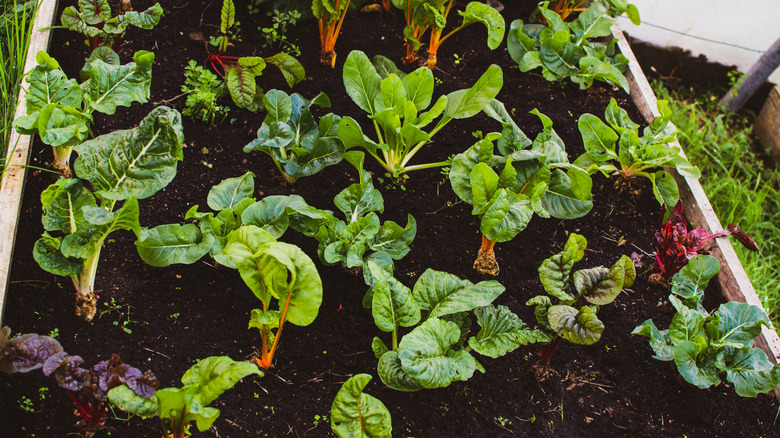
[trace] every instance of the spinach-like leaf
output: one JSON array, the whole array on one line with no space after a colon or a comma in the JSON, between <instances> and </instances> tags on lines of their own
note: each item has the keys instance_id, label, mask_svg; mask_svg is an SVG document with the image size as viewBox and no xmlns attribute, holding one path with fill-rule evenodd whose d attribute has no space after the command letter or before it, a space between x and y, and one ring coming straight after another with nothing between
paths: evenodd
<instances>
[{"instance_id":1,"label":"spinach-like leaf","mask_svg":"<svg viewBox=\"0 0 780 438\"><path fill-rule=\"evenodd\" d=\"M388 438L392 436L392 425L389 411L381 401L363 392L364 388L372 378L369 374L358 374L350 378L344 383L334 399L331 409L331 429L340 438L353 438L357 437L374 438Z\"/></svg>"},{"instance_id":2,"label":"spinach-like leaf","mask_svg":"<svg viewBox=\"0 0 780 438\"><path fill-rule=\"evenodd\" d=\"M668 330L659 331L650 319L635 328L632 334L646 336L655 352L654 358L666 361L673 360L681 376L688 382L701 388L708 388L721 382L721 374L725 373L725 378L732 383L737 394L744 397L753 397L772 390L780 383L780 365L773 365L762 350L752 347L754 338L760 334L763 326L769 326L769 319L760 308L746 303L730 302L722 304L712 315L701 306L703 292L709 279L719 271L717 259L701 255L691 259L688 265L674 276L672 290L669 299L676 311ZM674 293L685 299L681 301Z\"/></svg>"}]
</instances>

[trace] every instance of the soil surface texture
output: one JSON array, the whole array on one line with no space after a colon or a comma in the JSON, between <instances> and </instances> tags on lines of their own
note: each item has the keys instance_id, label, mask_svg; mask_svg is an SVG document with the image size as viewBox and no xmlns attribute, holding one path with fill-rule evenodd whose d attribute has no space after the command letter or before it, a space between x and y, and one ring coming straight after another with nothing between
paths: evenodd
<instances>
[{"instance_id":1,"label":"soil surface texture","mask_svg":"<svg viewBox=\"0 0 780 438\"><path fill-rule=\"evenodd\" d=\"M445 388L407 393L386 388L378 378L371 343L376 335L389 344L389 335L379 331L361 301L366 289L362 275L319 263L315 241L290 230L279 240L299 245L316 263L323 282L323 302L316 320L308 327L286 325L273 367L261 378L246 378L212 404L222 412L210 431L193 435L220 437L330 437L330 406L342 383L354 374L369 373L375 377L364 391L382 400L392 415L393 437L642 437L776 437L777 404L767 395L744 400L728 384L701 391L683 380L672 364L655 360L646 338L631 336L632 329L650 317L665 328L674 313L665 288L647 283L660 210L645 180L624 184L594 174L593 211L578 220L532 219L527 229L511 241L495 245L501 272L497 278L507 289L494 303L509 307L531 326L538 326L526 300L543 292L537 269L544 259L560 251L569 233L577 232L589 240L585 258L574 267L611 266L621 254L636 253L642 262L635 285L598 313L606 328L600 342L588 347L563 342L553 356L545 377L537 379L538 345L528 345L497 359L478 356L486 371ZM33 242L42 235L40 193L58 177L49 171L31 171L25 192L4 322L16 333L56 333L66 352L81 355L89 366L118 352L126 363L155 372L163 387L180 385L180 376L198 359L217 354L247 361L257 354L259 331L247 328L250 311L260 305L236 271L216 265L207 257L194 265L154 268L138 257L132 232L116 232L103 248L97 276L98 314L90 324L75 317L72 281L43 272L32 258ZM334 210L333 197L358 178L356 170L345 161L288 186L267 155L242 150L255 136L264 116L233 108L224 123L212 127L184 118L185 157L172 184L154 196L140 201L142 227L184 222L185 212L196 203L204 206L209 189L224 179L255 172L255 197L297 193L313 206ZM434 76L439 79L434 96L471 86L491 63L502 67L505 83L499 96L530 139L543 129L533 108L551 117L572 161L584 151L576 120L586 111L600 116L613 96L637 123L642 119L625 92L599 82L587 91L570 82L550 83L537 74L520 72L503 45L493 52L486 48L484 27L475 24L443 43ZM482 240L470 206L457 199L445 174L436 169L412 172L402 187L394 184L377 163L367 158L367 166L385 199L383 219L405 224L408 213L416 217L418 232L408 255L396 263L396 278L410 287L427 268L446 271L475 282L491 279L471 269ZM182 111L183 70L190 58L202 63L208 55L203 46L187 38L190 31L217 34L221 2L217 0L161 0L165 15L153 31L131 28L117 47L124 64L140 49L156 52L150 103L95 117L94 135L135 126L155 106L164 103ZM326 112L352 116L366 129L369 121L343 90L342 67L348 53L354 49L400 61L405 54L402 12L383 13L354 13L346 17L337 46L336 69L321 66L317 22L304 20L289 31L288 39L299 46L308 79L292 89L308 98L325 91L333 105ZM0 437L67 437L77 433L73 405L54 380L36 372L0 377ZM439 161L468 149L475 141L474 132L501 131L498 123L483 115L451 122L416 156L416 163ZM261 28L272 24L265 12L249 16L245 2L235 2L243 40L227 51L231 56L272 55L279 49L263 47ZM77 77L89 50L80 35L56 28L50 51L70 77ZM98 437L161 437L159 421L127 416L115 409ZM536 2L504 0L507 28L513 19L527 20ZM279 71L270 65L258 81L263 88L288 90ZM30 164L45 168L52 159L51 150L36 142ZM721 303L717 289L709 288L705 305L713 310ZM132 5L140 11L154 2L137 0ZM62 0L60 10L77 2Z\"/></svg>"}]
</instances>

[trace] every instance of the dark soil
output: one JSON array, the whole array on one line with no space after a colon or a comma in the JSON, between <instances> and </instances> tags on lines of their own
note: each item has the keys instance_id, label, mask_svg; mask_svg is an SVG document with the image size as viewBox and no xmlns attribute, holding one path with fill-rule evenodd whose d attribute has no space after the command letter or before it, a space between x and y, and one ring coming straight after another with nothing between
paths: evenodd
<instances>
[{"instance_id":1,"label":"dark soil","mask_svg":"<svg viewBox=\"0 0 780 438\"><path fill-rule=\"evenodd\" d=\"M682 380L672 365L654 360L646 339L630 336L631 329L649 317L666 327L674 311L666 300L669 291L646 283L651 257L644 256L639 278L633 288L601 310L600 317L607 327L601 341L593 346L561 345L551 360L549 377L538 381L534 370L540 346L523 347L499 359L479 358L487 372L443 389L404 393L388 389L376 377L365 391L383 401L392 414L394 436L439 437L545 436L550 437L675 436L778 436L774 424L778 406L768 395L743 400L727 384L701 391ZM249 360L260 343L257 331L247 329L248 312L258 304L235 271L203 261L190 266L151 268L138 258L131 233L120 232L104 247L98 272L99 314L91 324L73 316L74 295L70 280L44 273L31 258L32 246L42 232L39 194L57 176L37 171L29 175L4 322L17 333L57 331L66 352L81 355L89 365L118 352L128 364L154 371L164 386L178 386L181 374L197 360L214 354ZM207 435L219 437L331 437L328 417L333 397L349 375L377 372L370 346L373 336L384 337L360 302L366 288L361 277L317 262L325 292L319 316L310 327L287 326L273 368L262 378L248 378L213 403L222 413ZM612 264L621 254L653 252L653 233L659 222L659 209L644 181L622 189L600 176L594 176L594 209L585 218L567 221L534 217L527 229L512 241L496 245L501 274L497 278L507 290L495 303L508 306L532 326L536 323L525 301L542 291L536 270L543 259L560 250L568 232L581 233L590 243L581 267ZM267 156L242 151L262 122L263 115L233 110L224 124L211 127L185 120L186 155L173 182L161 193L140 202L144 227L181 221L191 204L204 204L209 188L224 179L252 171L257 175L255 196L296 193L318 208L333 208L332 198L355 179L356 171L345 162L287 187ZM575 120L586 111L600 116L612 96L639 122L641 116L623 92L600 83L583 92L571 83L552 84L535 74L520 74L504 49L486 50L484 30L473 25L443 45L439 55L437 95L471 85L491 62L503 67L505 84L499 98L515 110L516 121L532 139L541 128L538 118L527 113L535 107L552 118L573 159L583 151ZM481 241L469 206L459 202L444 175L436 170L413 172L403 188L391 185L376 162L367 163L385 198L383 219L406 223L407 213L418 219L418 233L409 255L397 263L397 277L409 286L428 268L447 271L475 282L488 279L471 269ZM95 135L134 126L160 101L182 110L185 100L178 97L186 61L206 59L204 48L186 38L189 30L215 34L220 1L165 0L163 22L153 31L130 30L118 50L125 63L137 49L148 49L157 53L150 103L96 118ZM320 65L316 22L301 22L289 35L302 51L300 58L310 79L294 88L307 98L322 90L332 99L332 112L365 120L361 111L347 98L341 79L341 64L351 49L400 59L404 53L400 13L348 15L336 49L340 56L335 71ZM54 381L37 371L26 375L0 376L0 437L64 437L76 432L73 407ZM499 131L499 126L482 115L449 124L419 156L419 162L437 161L466 149L474 142L473 131ZM50 52L74 78L88 52L79 36L56 29ZM231 55L272 54L276 51L260 48L258 27L270 23L264 14L248 16L242 2L238 2L243 41L229 51ZM111 437L160 437L159 422L125 417L117 410L108 421ZM526 19L535 2L506 1L505 20ZM316 260L316 244L291 230L281 239L300 246ZM270 67L261 79L264 88L286 88L280 75ZM52 153L38 144L33 151L31 165L46 166ZM709 290L707 308L719 305L717 290ZM19 408L25 397L31 400L33 413ZM140 10L152 2L137 0L133 5ZM76 1L61 1L62 8Z\"/></svg>"}]
</instances>

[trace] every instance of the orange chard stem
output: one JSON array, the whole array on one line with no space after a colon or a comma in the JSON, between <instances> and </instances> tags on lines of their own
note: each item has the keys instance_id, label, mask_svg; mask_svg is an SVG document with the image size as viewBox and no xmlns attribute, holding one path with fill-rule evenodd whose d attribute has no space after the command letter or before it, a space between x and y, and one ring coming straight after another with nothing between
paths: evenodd
<instances>
[{"instance_id":1,"label":"orange chard stem","mask_svg":"<svg viewBox=\"0 0 780 438\"><path fill-rule=\"evenodd\" d=\"M482 244L481 246L483 251L488 253L492 253L496 242L489 240L483 233L482 238Z\"/></svg>"},{"instance_id":2,"label":"orange chard stem","mask_svg":"<svg viewBox=\"0 0 780 438\"><path fill-rule=\"evenodd\" d=\"M318 19L319 29L319 33L321 42L321 46L324 52L326 44L326 39L324 25L323 18L319 18L321 19Z\"/></svg>"},{"instance_id":3,"label":"orange chard stem","mask_svg":"<svg viewBox=\"0 0 780 438\"><path fill-rule=\"evenodd\" d=\"M333 31L333 26L331 26L332 33L329 35L330 45L328 49L330 51L334 50L337 39L344 20L346 16L349 6L351 0L347 0L346 5L342 14L335 28L335 31ZM340 0L338 0L335 8L337 12L339 9Z\"/></svg>"},{"instance_id":4,"label":"orange chard stem","mask_svg":"<svg viewBox=\"0 0 780 438\"><path fill-rule=\"evenodd\" d=\"M292 294L292 289L288 293L282 313L280 320L279 327L276 333L275 338L270 350L268 350L266 354L265 345L265 338L264 341L264 361L263 368L267 369L271 367L274 354L277 348L281 335L284 323L286 320L286 316L289 306Z\"/></svg>"}]
</instances>

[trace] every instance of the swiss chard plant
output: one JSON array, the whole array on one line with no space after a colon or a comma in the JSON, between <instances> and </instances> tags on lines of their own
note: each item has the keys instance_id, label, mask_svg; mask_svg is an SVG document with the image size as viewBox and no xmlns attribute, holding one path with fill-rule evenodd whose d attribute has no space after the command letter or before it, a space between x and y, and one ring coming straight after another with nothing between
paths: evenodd
<instances>
[{"instance_id":1,"label":"swiss chard plant","mask_svg":"<svg viewBox=\"0 0 780 438\"><path fill-rule=\"evenodd\" d=\"M335 44L340 33L341 27L345 18L349 8L350 0L312 0L312 11L314 15L318 20L320 41L321 41L321 63L334 69L336 60Z\"/></svg>"},{"instance_id":2,"label":"swiss chard plant","mask_svg":"<svg viewBox=\"0 0 780 438\"><path fill-rule=\"evenodd\" d=\"M564 247L563 251L543 261L538 270L541 282L548 295L539 295L528 300L526 304L534 307L534 313L538 322L552 334L554 338L540 353L540 360L546 367L560 341L564 339L574 344L591 345L599 341L604 330L604 324L599 320L597 313L600 307L613 302L624 289L632 286L636 276L635 268L630 258L623 254L611 268L599 267L579 270L571 273L573 266L584 257L587 242L584 237L575 233L571 233Z\"/></svg>"},{"instance_id":3,"label":"swiss chard plant","mask_svg":"<svg viewBox=\"0 0 780 438\"><path fill-rule=\"evenodd\" d=\"M91 133L92 113L96 111L112 116L120 106L130 106L133 102L144 103L148 101L150 90L152 66L155 56L152 52L140 51L134 55L134 61L124 65L120 65L117 57L112 65L100 59L90 61L88 79L80 84L74 79L68 79L57 62L45 52L41 51L36 55L37 66L25 77L30 86L25 98L27 105L26 115L18 117L14 122L14 127L19 133L32 135L37 133L43 142L53 148L55 164L62 169L63 173L69 176L69 161L73 147L85 141Z\"/></svg>"},{"instance_id":4,"label":"swiss chard plant","mask_svg":"<svg viewBox=\"0 0 780 438\"><path fill-rule=\"evenodd\" d=\"M455 2L454 0L392 0L393 5L397 8L403 10L406 21L404 32L407 48L405 63L413 63L417 58L417 53L422 45L423 36L430 29L430 38L427 51L427 58L424 64L427 68L432 69L436 66L439 47L451 36L471 24L480 23L487 28L487 44L490 50L496 49L503 40L505 32L505 22L499 11L488 4L476 1L472 1L467 4L465 10L457 12L462 16L463 20L461 24L442 36L448 17Z\"/></svg>"},{"instance_id":5,"label":"swiss chard plant","mask_svg":"<svg viewBox=\"0 0 780 438\"><path fill-rule=\"evenodd\" d=\"M379 71L362 51L352 51L344 64L343 77L346 91L359 108L367 112L376 132L376 140L369 138L354 119L343 116L338 128L338 135L347 149L358 147L363 148L389 172L395 176L415 170L449 165L449 161L412 165L408 164L420 149L431 141L432 137L454 119L465 119L477 114L495 98L503 84L503 74L501 68L492 64L471 88L458 90L441 97L431 106L433 93L434 79L430 69L420 68L408 74L401 72L388 60L382 61ZM439 118L433 128L426 132L424 128Z\"/></svg>"},{"instance_id":6,"label":"swiss chard plant","mask_svg":"<svg viewBox=\"0 0 780 438\"><path fill-rule=\"evenodd\" d=\"M337 132L341 117L330 112L316 121L311 111L312 106L330 107L330 99L322 92L310 101L295 93L291 95L279 90L270 90L263 96L263 103L267 111L267 115L257 133L257 138L243 148L245 152L257 150L269 155L280 172L287 182L292 184L300 177L314 175L327 166L336 164L342 160L344 152L344 144L338 137Z\"/></svg>"},{"instance_id":7,"label":"swiss chard plant","mask_svg":"<svg viewBox=\"0 0 780 438\"><path fill-rule=\"evenodd\" d=\"M409 246L415 237L417 229L415 218L408 214L407 226L403 227L392 221L381 222L378 213L384 212L384 201L380 192L374 187L370 173L363 169L365 155L361 152L353 151L345 154L345 159L357 169L360 176L359 181L342 190L334 199L334 203L344 216L344 220L338 219L332 211L313 208L299 209L292 215L291 224L296 230L318 241L318 256L323 263L330 266L338 264L346 268L363 268L365 276L365 263L371 260L392 271L393 260L399 260L409 252Z\"/></svg>"},{"instance_id":8,"label":"swiss chard plant","mask_svg":"<svg viewBox=\"0 0 780 438\"><path fill-rule=\"evenodd\" d=\"M124 35L128 27L132 26L149 30L155 28L163 14L163 8L157 3L143 11L124 10L120 8L120 13L114 17L109 0L78 0L78 8L69 5L63 12L60 23L66 28L79 33L87 37L89 45L92 51L99 47L107 47L113 49L117 43Z\"/></svg>"},{"instance_id":9,"label":"swiss chard plant","mask_svg":"<svg viewBox=\"0 0 780 438\"><path fill-rule=\"evenodd\" d=\"M471 352L496 358L529 343L549 342L552 337L542 331L528 328L509 308L490 304L505 290L501 284L493 280L474 284L449 273L428 269L420 277L412 290L395 279L389 271L369 260L367 267L370 287L363 304L371 307L375 323L380 330L393 334L390 348L377 336L372 343L372 349L378 361L378 375L389 388L405 391L445 387L456 381L467 381L477 369L484 373L484 369ZM476 316L480 329L475 335L469 337L472 322L469 311ZM400 327L414 327L398 341Z\"/></svg>"},{"instance_id":10,"label":"swiss chard plant","mask_svg":"<svg viewBox=\"0 0 780 438\"><path fill-rule=\"evenodd\" d=\"M217 44L218 50L216 54L208 51L208 44L204 36L198 32L190 32L190 38L203 44L209 54L205 62L222 78L233 101L236 106L254 112L261 109L263 90L257 85L256 78L261 76L268 63L279 68L287 83L291 87L305 79L305 71L301 63L295 58L285 52L281 52L269 57L251 56L239 57L225 55L229 40L227 32L235 23L235 8L232 0L224 0L222 9L220 29L223 33Z\"/></svg>"},{"instance_id":11,"label":"swiss chard plant","mask_svg":"<svg viewBox=\"0 0 780 438\"><path fill-rule=\"evenodd\" d=\"M583 89L591 87L595 80L603 81L629 92L628 82L623 74L628 64L627 58L618 52L615 39L603 43L592 40L596 38L610 36L614 19L608 13L610 4L604 0L595 0L571 22L566 22L553 10L548 9L549 2L541 2L538 9L548 24L526 24L520 19L511 22L508 38L508 49L511 57L518 64L521 71L526 72L540 68L545 79L553 82L569 78Z\"/></svg>"},{"instance_id":12,"label":"swiss chard plant","mask_svg":"<svg viewBox=\"0 0 780 438\"><path fill-rule=\"evenodd\" d=\"M262 303L262 307L252 310L249 324L249 328L256 328L260 331L262 340L261 357L256 359L258 365L264 369L270 368L273 364L273 358L278 347L285 322L301 326L306 326L312 323L316 317L322 300L322 282L315 266L311 259L297 246L277 241L267 232L255 226L243 226L228 236L228 241L222 252L233 259L241 276L245 283Z\"/></svg>"},{"instance_id":13,"label":"swiss chard plant","mask_svg":"<svg viewBox=\"0 0 780 438\"><path fill-rule=\"evenodd\" d=\"M359 374L349 378L341 387L332 404L330 417L332 431L338 438L368 437L377 438L392 438L391 416L384 403L372 396L362 392L373 376L366 374Z\"/></svg>"},{"instance_id":14,"label":"swiss chard plant","mask_svg":"<svg viewBox=\"0 0 780 438\"><path fill-rule=\"evenodd\" d=\"M676 128L670 120L672 116L672 110L665 101L658 101L658 109L660 113L642 132L640 137L639 125L633 122L626 111L618 106L616 100L612 98L605 112L606 124L597 116L587 113L579 117L578 124L586 152L575 160L575 164L592 173L599 171L607 177L616 171L624 180L643 176L651 181L653 194L660 205L675 206L679 199L679 191L675 179L663 167L673 167L682 176L698 179L701 175L700 170L685 158L679 145L673 145L677 134Z\"/></svg>"},{"instance_id":15,"label":"swiss chard plant","mask_svg":"<svg viewBox=\"0 0 780 438\"><path fill-rule=\"evenodd\" d=\"M302 198L296 195L282 196L268 196L258 201L252 196L254 191L254 173L248 172L239 177L228 178L211 188L208 194L207 203L212 212L199 212L199 205L194 205L186 212L185 219L194 223L160 225L153 228L141 228L136 247L140 257L147 263L153 266L162 267L174 264L192 264L208 254L219 264L235 269L237 266L231 257L223 253L229 235L243 226L253 225L266 231L274 238L279 239L290 225L290 213L311 210Z\"/></svg>"},{"instance_id":16,"label":"swiss chard plant","mask_svg":"<svg viewBox=\"0 0 780 438\"><path fill-rule=\"evenodd\" d=\"M688 382L703 389L720 384L724 373L726 380L732 384L737 394L744 397L753 397L772 390L780 383L780 365L770 362L763 350L753 346L754 340L762 331L762 326L770 326L769 319L760 307L745 303L729 302L722 304L712 313L706 311L702 305L704 291L710 279L720 271L719 262L711 256L701 255L695 257L672 278L670 300L676 311L667 330L659 330L650 318L635 328L632 334L648 337L656 359L674 363L681 376Z\"/></svg>"},{"instance_id":17,"label":"swiss chard plant","mask_svg":"<svg viewBox=\"0 0 780 438\"><path fill-rule=\"evenodd\" d=\"M183 137L180 113L175 110L162 106L154 109L135 128L114 131L84 142L74 147L78 155L73 168L78 179L61 178L41 193L43 209L42 223L46 231L34 246L33 255L41 268L56 275L71 277L76 290L76 314L90 322L96 311L94 285L101 249L109 234L118 230L132 230L137 236L140 231L138 200L151 196L166 186L175 177L177 162L183 159ZM82 179L89 182L90 190L82 183Z\"/></svg>"},{"instance_id":18,"label":"swiss chard plant","mask_svg":"<svg viewBox=\"0 0 780 438\"><path fill-rule=\"evenodd\" d=\"M542 120L543 129L532 142L511 119L503 104L495 100L484 110L487 114L501 122L504 127L502 134L491 133L463 153L456 155L452 162L449 177L454 192L463 200L473 206L472 213L480 218L480 231L482 235L482 244L473 267L482 274L498 275L499 268L494 249L495 243L509 241L526 228L534 213L546 218L571 219L583 216L589 212L593 206L591 193L592 181L587 172L569 163L564 144L552 127L552 120L535 110L531 111ZM497 139L499 155L494 154L494 143Z\"/></svg>"},{"instance_id":19,"label":"swiss chard plant","mask_svg":"<svg viewBox=\"0 0 780 438\"><path fill-rule=\"evenodd\" d=\"M661 276L668 280L687 264L689 260L698 255L704 248L709 239L726 235L732 235L749 250L759 251L755 241L735 224L729 224L727 230L709 234L705 229L698 229L688 230L688 220L684 217L682 203L678 202L672 211L671 217L655 235L656 241L656 250L654 254L656 259L657 269Z\"/></svg>"},{"instance_id":20,"label":"swiss chard plant","mask_svg":"<svg viewBox=\"0 0 780 438\"><path fill-rule=\"evenodd\" d=\"M179 388L173 387L159 389L151 398L140 397L124 384L108 391L108 398L113 405L126 412L144 417L156 416L161 420L164 438L185 438L190 436L190 423L195 422L197 429L202 432L208 430L220 415L219 409L208 406L226 391L234 386L242 379L251 375L264 376L254 363L234 361L227 356L212 356L199 361L183 374L181 381L183 386Z\"/></svg>"},{"instance_id":21,"label":"swiss chard plant","mask_svg":"<svg viewBox=\"0 0 780 438\"><path fill-rule=\"evenodd\" d=\"M565 21L571 14L580 13L586 10L590 0L556 0L548 3L548 8L556 12ZM624 0L605 0L608 7L607 14L612 17L617 17L625 13L626 15L634 24L639 25L641 22L638 11L635 5L628 3Z\"/></svg>"},{"instance_id":22,"label":"swiss chard plant","mask_svg":"<svg viewBox=\"0 0 780 438\"><path fill-rule=\"evenodd\" d=\"M78 425L84 429L94 432L104 426L107 410L107 393L114 388L124 384L128 392L141 399L148 399L154 395L159 382L150 370L142 373L139 369L123 363L119 355L113 353L111 359L102 361L87 369L80 367L84 362L81 357L67 354L59 342L52 337L33 334L23 334L10 337L11 329L4 326L0 332L0 371L10 375L14 373L26 373L39 369L47 376L53 376L60 387L64 389L77 408L76 412L80 419Z\"/></svg>"}]
</instances>

